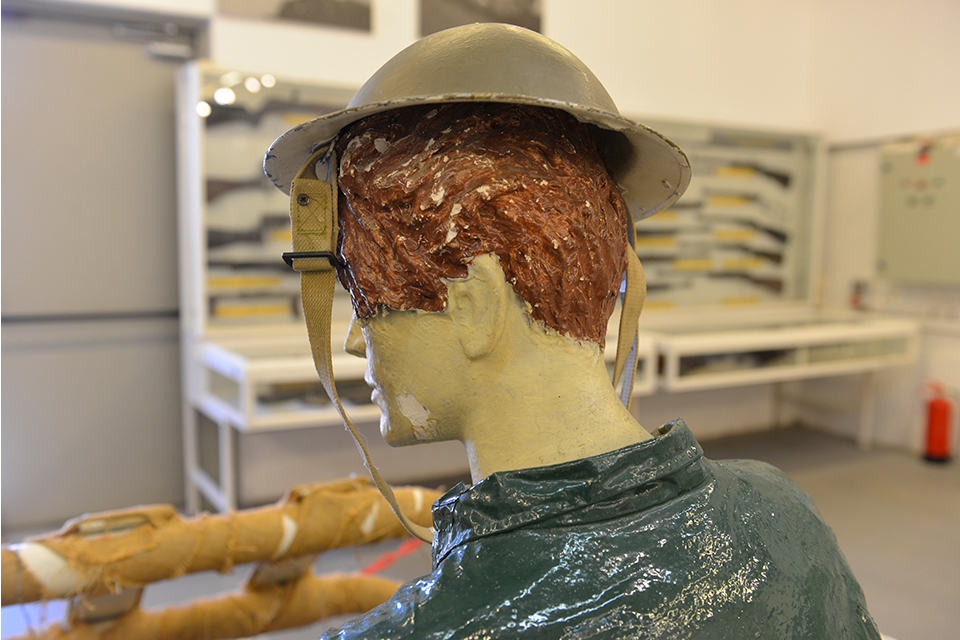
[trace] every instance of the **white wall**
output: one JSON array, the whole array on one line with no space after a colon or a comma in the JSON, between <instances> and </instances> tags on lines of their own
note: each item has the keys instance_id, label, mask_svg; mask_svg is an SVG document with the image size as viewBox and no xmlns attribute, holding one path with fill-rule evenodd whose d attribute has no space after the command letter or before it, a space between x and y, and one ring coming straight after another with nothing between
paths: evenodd
<instances>
[{"instance_id":1,"label":"white wall","mask_svg":"<svg viewBox=\"0 0 960 640\"><path fill-rule=\"evenodd\" d=\"M544 32L574 52L596 73L625 114L738 123L762 127L810 128L816 125L810 86L811 13L808 3L755 0L729 0L718 2L698 0L610 0L592 3L575 0L550 0L545 3Z\"/></svg>"},{"instance_id":2,"label":"white wall","mask_svg":"<svg viewBox=\"0 0 960 640\"><path fill-rule=\"evenodd\" d=\"M814 33L812 92L816 100L816 120L833 141L852 141L896 135L923 133L956 128L960 125L960 76L956 67L960 56L960 4L954 0L815 0L814 4Z\"/></svg>"},{"instance_id":3,"label":"white wall","mask_svg":"<svg viewBox=\"0 0 960 640\"><path fill-rule=\"evenodd\" d=\"M543 0L543 32L571 50L595 72L625 114L694 119L784 128L810 128L815 125L813 100L810 91L811 11L807 3L772 3L761 0L730 0L723 2L696 0L607 0L587 3L576 0ZM376 3L373 34L265 24L217 16L211 23L211 57L222 65L357 87L387 59L417 38L417 3L409 0Z\"/></svg>"},{"instance_id":4,"label":"white wall","mask_svg":"<svg viewBox=\"0 0 960 640\"><path fill-rule=\"evenodd\" d=\"M815 118L832 146L828 156L828 185L823 262L825 305L846 306L855 280L868 283L873 291L867 302L877 309L909 313L923 322L924 332L918 366L884 374L878 380L875 433L880 443L919 450L922 444L923 416L922 384L932 377L960 390L960 293L955 290L890 285L877 278L880 145L891 138L960 129L960 72L956 69L960 54L960 3L950 0L877 0L866 3L855 0L818 0L814 5L815 40L811 94L815 97ZM816 395L856 397L856 381L847 381L842 386L806 385ZM856 427L852 422L821 417L825 425L851 434Z\"/></svg>"},{"instance_id":5,"label":"white wall","mask_svg":"<svg viewBox=\"0 0 960 640\"><path fill-rule=\"evenodd\" d=\"M217 65L252 71L264 71L292 79L300 79L340 87L357 88L387 60L417 39L418 23L415 3L409 0L376 3L372 16L372 32L368 34L341 29L326 29L288 23L266 24L258 21L216 16L210 24L210 57Z\"/></svg>"}]
</instances>

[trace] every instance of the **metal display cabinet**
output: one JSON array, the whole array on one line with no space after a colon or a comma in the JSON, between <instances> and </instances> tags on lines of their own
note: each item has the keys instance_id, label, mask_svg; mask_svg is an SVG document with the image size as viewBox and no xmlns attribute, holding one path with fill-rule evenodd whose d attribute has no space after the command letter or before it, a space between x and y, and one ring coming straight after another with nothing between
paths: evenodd
<instances>
[{"instance_id":1,"label":"metal display cabinet","mask_svg":"<svg viewBox=\"0 0 960 640\"><path fill-rule=\"evenodd\" d=\"M878 317L845 319L820 317L794 323L782 323L771 326L747 326L737 329L730 328L719 331L662 332L658 339L659 349L664 358L662 368L662 383L666 388L679 391L733 386L856 373L909 363L916 355L918 333L914 323L899 319Z\"/></svg>"},{"instance_id":2,"label":"metal display cabinet","mask_svg":"<svg viewBox=\"0 0 960 640\"><path fill-rule=\"evenodd\" d=\"M819 138L812 135L757 131L691 123L652 122L648 123L679 145L689 156L692 168L691 183L682 198L667 210L637 223L637 252L645 268L648 285L647 310L685 309L692 307L753 307L759 305L808 303L816 264L814 240L818 235L819 212L817 205L822 148Z\"/></svg>"},{"instance_id":3,"label":"metal display cabinet","mask_svg":"<svg viewBox=\"0 0 960 640\"><path fill-rule=\"evenodd\" d=\"M648 303L642 326L655 329L660 357L659 387L666 392L680 392L854 374L864 375L860 405L860 444L868 447L872 440L873 372L881 368L906 364L916 359L920 329L913 321L841 312L828 313L815 309L816 287L819 280L823 146L817 135L766 131L692 123L654 122L650 125L677 143L690 157L693 173L688 191L671 209L637 223L637 250L648 275Z\"/></svg>"}]
</instances>

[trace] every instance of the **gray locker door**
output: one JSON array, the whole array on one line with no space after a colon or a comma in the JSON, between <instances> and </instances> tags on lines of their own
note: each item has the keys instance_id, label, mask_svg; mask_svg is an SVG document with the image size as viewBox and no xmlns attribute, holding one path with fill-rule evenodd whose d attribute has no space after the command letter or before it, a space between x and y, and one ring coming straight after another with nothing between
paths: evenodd
<instances>
[{"instance_id":1,"label":"gray locker door","mask_svg":"<svg viewBox=\"0 0 960 640\"><path fill-rule=\"evenodd\" d=\"M182 500L175 186L174 81L176 66L146 56L143 43L116 39L110 25L88 22L16 17L5 9L2 24L2 394L2 515L4 528L57 524L80 513L152 502L178 503Z\"/></svg>"},{"instance_id":2,"label":"gray locker door","mask_svg":"<svg viewBox=\"0 0 960 640\"><path fill-rule=\"evenodd\" d=\"M935 139L893 144L883 149L881 156L881 184L878 273L882 276L905 284L960 286L960 134Z\"/></svg>"}]
</instances>

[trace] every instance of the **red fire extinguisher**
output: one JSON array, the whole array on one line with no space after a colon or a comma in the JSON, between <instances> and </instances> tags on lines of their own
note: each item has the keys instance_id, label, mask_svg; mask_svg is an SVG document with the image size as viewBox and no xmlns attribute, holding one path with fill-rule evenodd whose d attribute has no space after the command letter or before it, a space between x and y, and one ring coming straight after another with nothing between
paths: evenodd
<instances>
[{"instance_id":1,"label":"red fire extinguisher","mask_svg":"<svg viewBox=\"0 0 960 640\"><path fill-rule=\"evenodd\" d=\"M952 456L952 436L953 416L955 409L954 403L945 393L943 384L939 382L931 382L926 385L928 391L927 412L927 426L924 458L929 461L938 462L948 462Z\"/></svg>"}]
</instances>

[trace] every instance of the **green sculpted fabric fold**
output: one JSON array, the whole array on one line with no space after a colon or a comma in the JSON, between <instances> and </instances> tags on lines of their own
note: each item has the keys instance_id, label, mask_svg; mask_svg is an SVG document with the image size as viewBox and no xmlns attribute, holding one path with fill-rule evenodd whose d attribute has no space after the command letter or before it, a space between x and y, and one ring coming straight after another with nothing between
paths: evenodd
<instances>
[{"instance_id":1,"label":"green sculpted fabric fold","mask_svg":"<svg viewBox=\"0 0 960 640\"><path fill-rule=\"evenodd\" d=\"M340 629L328 631L327 638L699 638L844 639L879 638L859 587L828 528L805 493L777 469L755 461L708 461L686 425L680 420L664 426L653 440L596 457L548 467L493 474L470 488L459 484L434 505L434 573L402 587L391 600Z\"/></svg>"}]
</instances>

